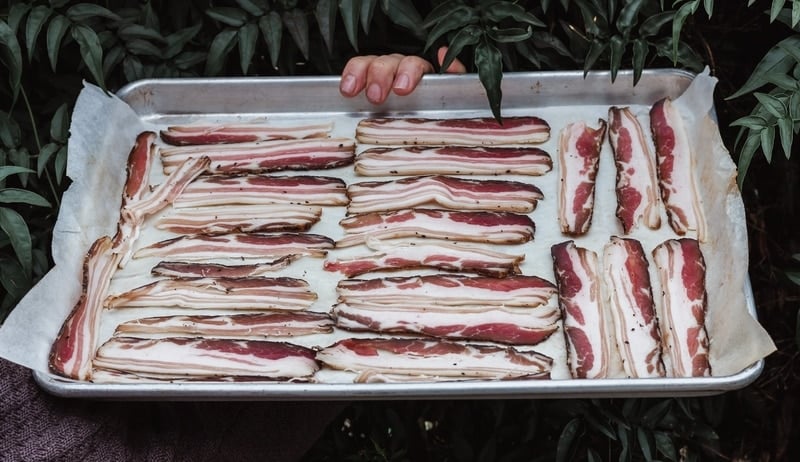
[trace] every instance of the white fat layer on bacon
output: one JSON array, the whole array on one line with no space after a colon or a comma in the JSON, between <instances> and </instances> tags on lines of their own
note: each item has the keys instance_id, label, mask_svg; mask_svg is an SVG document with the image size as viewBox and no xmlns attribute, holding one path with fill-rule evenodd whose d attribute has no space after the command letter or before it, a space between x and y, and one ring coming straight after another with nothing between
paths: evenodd
<instances>
[{"instance_id":1,"label":"white fat layer on bacon","mask_svg":"<svg viewBox=\"0 0 800 462\"><path fill-rule=\"evenodd\" d=\"M211 175L198 178L187 186L174 202L174 208L240 204L263 205L280 204L327 205L343 205L348 203L344 182L333 179L327 182L325 177L319 177L314 181L298 181L296 185L288 186L282 181L269 182L269 179L275 177L250 175ZM276 177L280 180L291 177Z\"/></svg>"},{"instance_id":2,"label":"white fat layer on bacon","mask_svg":"<svg viewBox=\"0 0 800 462\"><path fill-rule=\"evenodd\" d=\"M438 119L417 119L389 118L387 119L365 119L359 122L356 128L356 138L362 143L392 145L414 144L421 145L480 145L541 143L547 141L550 135L549 126L533 119L528 123L510 128L497 126L497 123L490 119L485 119L488 125L483 127L475 126L462 127L456 126L443 126Z\"/></svg>"},{"instance_id":3,"label":"white fat layer on bacon","mask_svg":"<svg viewBox=\"0 0 800 462\"><path fill-rule=\"evenodd\" d=\"M590 127L583 121L571 123L562 129L560 136L559 147L560 177L559 200L559 224L563 233L569 235L583 235L588 231L592 221L594 207L596 178L598 171L600 154L598 142L598 150L593 149L595 144L586 145L587 138L592 138L595 131L602 130L601 139L605 131L605 122L600 120L600 127L596 129Z\"/></svg>"},{"instance_id":4,"label":"white fat layer on bacon","mask_svg":"<svg viewBox=\"0 0 800 462\"><path fill-rule=\"evenodd\" d=\"M239 232L277 231L292 230L305 230L318 221L322 212L321 207L290 204L275 204L271 205L232 205L174 209L162 216L156 223L157 228L175 231L184 234Z\"/></svg>"},{"instance_id":5,"label":"white fat layer on bacon","mask_svg":"<svg viewBox=\"0 0 800 462\"><path fill-rule=\"evenodd\" d=\"M311 244L302 240L290 240L271 244L266 242L259 244L241 240L239 234L221 235L205 236L201 235L187 236L168 241L162 241L140 249L133 254L133 259L157 256L160 257L171 257L176 259L197 260L220 258L246 259L251 258L273 258L291 255L302 256L322 257L326 255L327 249L332 248L332 244L322 241Z\"/></svg>"},{"instance_id":6,"label":"white fat layer on bacon","mask_svg":"<svg viewBox=\"0 0 800 462\"><path fill-rule=\"evenodd\" d=\"M239 136L250 137L260 140L285 139L297 139L314 138L327 136L333 127L333 122L282 126L256 123L240 124L219 124L211 125L203 124L170 126L161 133L163 139L165 134L177 140L181 144L205 144L209 142L202 138L215 135L223 138L228 137L234 138Z\"/></svg>"},{"instance_id":7,"label":"white fat layer on bacon","mask_svg":"<svg viewBox=\"0 0 800 462\"><path fill-rule=\"evenodd\" d=\"M356 157L355 164L355 171L360 175L371 177L382 176L440 174L463 175L502 175L511 174L535 176L544 175L552 169L552 159L543 152L514 158L500 159L494 158L490 155L480 158L470 158L440 154L437 148L422 148L415 150L396 148L390 150L382 149L368 149L359 153Z\"/></svg>"},{"instance_id":8,"label":"white fat layer on bacon","mask_svg":"<svg viewBox=\"0 0 800 462\"><path fill-rule=\"evenodd\" d=\"M269 337L289 337L331 332L334 320L324 315L314 316L316 313L288 320L284 313L280 313L280 318L274 321L269 315L257 314L247 314L196 316L179 315L133 319L119 324L114 335L119 336L146 338L165 336L174 337L178 336L195 337L262 339Z\"/></svg>"}]
</instances>

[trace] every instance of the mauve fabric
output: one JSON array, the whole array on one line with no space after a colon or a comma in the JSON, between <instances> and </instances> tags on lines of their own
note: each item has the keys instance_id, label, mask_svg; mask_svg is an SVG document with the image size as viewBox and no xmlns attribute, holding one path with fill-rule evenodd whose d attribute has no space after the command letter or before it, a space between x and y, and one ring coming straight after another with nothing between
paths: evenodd
<instances>
[{"instance_id":1,"label":"mauve fabric","mask_svg":"<svg viewBox=\"0 0 800 462\"><path fill-rule=\"evenodd\" d=\"M136 402L103 401L57 398L38 388L29 370L0 358L0 462L68 461L290 461L299 460L344 407L343 403L321 402Z\"/></svg>"}]
</instances>

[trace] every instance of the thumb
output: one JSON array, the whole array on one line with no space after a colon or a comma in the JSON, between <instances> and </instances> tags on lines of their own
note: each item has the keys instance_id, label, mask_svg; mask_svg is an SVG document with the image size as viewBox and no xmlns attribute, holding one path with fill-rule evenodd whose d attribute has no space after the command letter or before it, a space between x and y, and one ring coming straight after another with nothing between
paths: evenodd
<instances>
[{"instance_id":1,"label":"thumb","mask_svg":"<svg viewBox=\"0 0 800 462\"><path fill-rule=\"evenodd\" d=\"M453 61L445 71L447 73L458 73L456 74L466 73L466 68L462 62L457 58L453 60ZM443 64L448 48L449 47L443 46L438 49L437 56L438 62L440 66Z\"/></svg>"}]
</instances>

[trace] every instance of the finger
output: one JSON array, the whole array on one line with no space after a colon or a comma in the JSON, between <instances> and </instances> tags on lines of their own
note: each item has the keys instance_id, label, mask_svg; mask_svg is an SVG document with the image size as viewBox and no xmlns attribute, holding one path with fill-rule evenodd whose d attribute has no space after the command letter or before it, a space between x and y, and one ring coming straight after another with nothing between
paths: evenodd
<instances>
[{"instance_id":1,"label":"finger","mask_svg":"<svg viewBox=\"0 0 800 462\"><path fill-rule=\"evenodd\" d=\"M460 74L462 73L466 73L466 67L460 60L456 58L445 71L447 73L456 73ZM437 56L440 67L443 63L449 47L443 46L438 49Z\"/></svg>"},{"instance_id":2,"label":"finger","mask_svg":"<svg viewBox=\"0 0 800 462\"><path fill-rule=\"evenodd\" d=\"M365 88L367 79L367 74L370 64L378 57L373 55L366 56L358 56L350 59L343 70L339 88L342 95L348 97L352 97L357 95Z\"/></svg>"},{"instance_id":3,"label":"finger","mask_svg":"<svg viewBox=\"0 0 800 462\"><path fill-rule=\"evenodd\" d=\"M374 104L380 104L385 101L392 87L398 68L403 56L398 54L392 54L390 55L383 55L376 58L371 62L367 70L366 81L366 96L369 101Z\"/></svg>"},{"instance_id":4,"label":"finger","mask_svg":"<svg viewBox=\"0 0 800 462\"><path fill-rule=\"evenodd\" d=\"M392 88L395 94L402 96L407 95L414 91L425 73L429 73L434 71L433 66L430 62L425 59L415 56L407 56L402 58L398 65Z\"/></svg>"}]
</instances>

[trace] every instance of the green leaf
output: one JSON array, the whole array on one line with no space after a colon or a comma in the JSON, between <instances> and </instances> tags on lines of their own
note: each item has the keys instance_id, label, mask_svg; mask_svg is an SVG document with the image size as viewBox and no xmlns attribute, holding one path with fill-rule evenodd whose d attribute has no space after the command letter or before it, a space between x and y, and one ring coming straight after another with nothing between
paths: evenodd
<instances>
[{"instance_id":1,"label":"green leaf","mask_svg":"<svg viewBox=\"0 0 800 462\"><path fill-rule=\"evenodd\" d=\"M596 61L604 52L608 46L607 42L604 43L596 39L591 41L590 46L584 61L584 76L593 68Z\"/></svg>"},{"instance_id":2,"label":"green leaf","mask_svg":"<svg viewBox=\"0 0 800 462\"><path fill-rule=\"evenodd\" d=\"M41 5L32 9L29 15L26 24L26 44L29 62L31 62L34 52L36 42L43 26L46 21L52 13L52 10L46 6Z\"/></svg>"},{"instance_id":3,"label":"green leaf","mask_svg":"<svg viewBox=\"0 0 800 462\"><path fill-rule=\"evenodd\" d=\"M761 129L767 126L768 124L766 120L763 117L755 115L749 115L751 116L746 116L731 122L730 126L738 126L747 127L753 129Z\"/></svg>"},{"instance_id":4,"label":"green leaf","mask_svg":"<svg viewBox=\"0 0 800 462\"><path fill-rule=\"evenodd\" d=\"M21 299L29 289L31 284L31 278L25 272L19 262L8 258L0 258L0 282L5 290L16 300ZM0 310L0 324L3 320L3 316Z\"/></svg>"},{"instance_id":5,"label":"green leaf","mask_svg":"<svg viewBox=\"0 0 800 462\"><path fill-rule=\"evenodd\" d=\"M570 454L574 453L575 449L573 444L577 438L581 425L581 420L577 416L567 423L562 430L559 437L556 450L556 462L565 462L570 460Z\"/></svg>"},{"instance_id":6,"label":"green leaf","mask_svg":"<svg viewBox=\"0 0 800 462\"><path fill-rule=\"evenodd\" d=\"M800 36L792 36L780 42L768 52L756 66L753 72L743 86L733 94L727 97L728 100L750 93L768 83L767 76L771 74L785 74L793 67L794 61L781 45L785 45L786 49L790 49L800 47Z\"/></svg>"},{"instance_id":7,"label":"green leaf","mask_svg":"<svg viewBox=\"0 0 800 462\"><path fill-rule=\"evenodd\" d=\"M524 41L515 43L515 48L518 53L539 69L541 69L541 61L539 58L537 50L532 45L531 41Z\"/></svg>"},{"instance_id":8,"label":"green leaf","mask_svg":"<svg viewBox=\"0 0 800 462\"><path fill-rule=\"evenodd\" d=\"M246 23L248 19L248 16L246 12L238 8L230 7L211 7L205 11L209 17L226 25L239 28Z\"/></svg>"},{"instance_id":9,"label":"green leaf","mask_svg":"<svg viewBox=\"0 0 800 462\"><path fill-rule=\"evenodd\" d=\"M791 26L793 29L797 27L798 23L800 23L800 2L796 1L792 1L791 18Z\"/></svg>"},{"instance_id":10,"label":"green leaf","mask_svg":"<svg viewBox=\"0 0 800 462\"><path fill-rule=\"evenodd\" d=\"M586 412L583 417L592 429L598 431L611 440L617 441L617 437L611 424L607 419L599 419L594 416L592 412Z\"/></svg>"},{"instance_id":11,"label":"green leaf","mask_svg":"<svg viewBox=\"0 0 800 462\"><path fill-rule=\"evenodd\" d=\"M237 30L229 28L218 33L213 40L209 48L208 57L206 64L205 71L206 75L214 76L219 74L223 68L227 57L230 52L236 44L237 40Z\"/></svg>"},{"instance_id":12,"label":"green leaf","mask_svg":"<svg viewBox=\"0 0 800 462\"><path fill-rule=\"evenodd\" d=\"M440 68L440 72L444 72L452 63L455 59L462 51L467 46L472 46L478 43L483 34L483 32L481 28L475 25L470 25L461 30L455 35L451 41Z\"/></svg>"},{"instance_id":13,"label":"green leaf","mask_svg":"<svg viewBox=\"0 0 800 462\"><path fill-rule=\"evenodd\" d=\"M4 180L8 177L12 175L27 173L34 173L31 169L24 167L8 165L2 165L0 168L0 181Z\"/></svg>"},{"instance_id":14,"label":"green leaf","mask_svg":"<svg viewBox=\"0 0 800 462\"><path fill-rule=\"evenodd\" d=\"M57 15L52 18L48 25L47 36L47 43L48 57L51 65L51 69L55 72L58 59L58 55L61 45L64 36L70 27L71 23L67 17L61 15Z\"/></svg>"},{"instance_id":15,"label":"green leaf","mask_svg":"<svg viewBox=\"0 0 800 462\"><path fill-rule=\"evenodd\" d=\"M6 113L0 110L0 140L5 147L9 148L13 148L19 145L21 141L21 131L18 123Z\"/></svg>"},{"instance_id":16,"label":"green leaf","mask_svg":"<svg viewBox=\"0 0 800 462\"><path fill-rule=\"evenodd\" d=\"M0 228L7 236L25 275L30 275L32 270L32 247L30 233L27 225L21 215L12 209L0 207Z\"/></svg>"},{"instance_id":17,"label":"green leaf","mask_svg":"<svg viewBox=\"0 0 800 462\"><path fill-rule=\"evenodd\" d=\"M774 145L775 133L775 126L768 126L761 130L760 134L760 138L761 148L764 155L768 162L771 162Z\"/></svg>"},{"instance_id":18,"label":"green leaf","mask_svg":"<svg viewBox=\"0 0 800 462\"><path fill-rule=\"evenodd\" d=\"M8 12L7 23L12 30L15 36L19 28L19 27L27 14L30 11L31 7L30 3L24 2L18 2L11 6Z\"/></svg>"},{"instance_id":19,"label":"green leaf","mask_svg":"<svg viewBox=\"0 0 800 462\"><path fill-rule=\"evenodd\" d=\"M678 60L678 46L682 29L685 22L689 16L693 14L697 6L691 2L682 5L678 10L673 20L672 27L672 41L673 45L672 54L672 58L673 64L676 64Z\"/></svg>"},{"instance_id":20,"label":"green leaf","mask_svg":"<svg viewBox=\"0 0 800 462\"><path fill-rule=\"evenodd\" d=\"M587 448L587 461L590 462L602 462L602 458L600 456L595 450L591 448Z\"/></svg>"},{"instance_id":21,"label":"green leaf","mask_svg":"<svg viewBox=\"0 0 800 462\"><path fill-rule=\"evenodd\" d=\"M668 413L672 405L672 400L668 399L663 399L658 401L643 414L641 421L642 425L648 428L655 428Z\"/></svg>"},{"instance_id":22,"label":"green leaf","mask_svg":"<svg viewBox=\"0 0 800 462\"><path fill-rule=\"evenodd\" d=\"M128 81L133 81L142 79L146 78L145 70L143 65L140 59L135 55L127 55L123 61L123 72L125 76Z\"/></svg>"},{"instance_id":23,"label":"green leaf","mask_svg":"<svg viewBox=\"0 0 800 462\"><path fill-rule=\"evenodd\" d=\"M175 57L173 62L177 68L186 71L190 70L193 67L206 61L207 57L207 53L203 52L195 51L187 51L181 53Z\"/></svg>"},{"instance_id":24,"label":"green leaf","mask_svg":"<svg viewBox=\"0 0 800 462\"><path fill-rule=\"evenodd\" d=\"M671 438L667 433L659 431L655 431L653 434L655 442L656 449L658 453L662 454L666 459L673 461L677 461L677 453L675 447Z\"/></svg>"},{"instance_id":25,"label":"green leaf","mask_svg":"<svg viewBox=\"0 0 800 462\"><path fill-rule=\"evenodd\" d=\"M528 12L521 6L515 3L504 1L498 1L489 4L484 7L482 12L484 19L494 24L498 24L507 19L512 19L519 22L533 26L543 28L547 25L534 15Z\"/></svg>"},{"instance_id":26,"label":"green leaf","mask_svg":"<svg viewBox=\"0 0 800 462\"><path fill-rule=\"evenodd\" d=\"M532 38L533 43L540 48L550 48L560 55L568 58L572 60L576 60L569 49L557 36L546 31L537 31Z\"/></svg>"},{"instance_id":27,"label":"green leaf","mask_svg":"<svg viewBox=\"0 0 800 462\"><path fill-rule=\"evenodd\" d=\"M630 0L621 10L616 22L617 27L619 31L626 35L630 32L635 23L641 9L644 4L644 0Z\"/></svg>"},{"instance_id":28,"label":"green leaf","mask_svg":"<svg viewBox=\"0 0 800 462\"><path fill-rule=\"evenodd\" d=\"M649 48L649 46L645 40L641 39L636 39L633 43L633 55L632 62L634 74L634 85L636 85L640 79L644 68Z\"/></svg>"},{"instance_id":29,"label":"green leaf","mask_svg":"<svg viewBox=\"0 0 800 462\"><path fill-rule=\"evenodd\" d=\"M339 7L347 36L352 47L358 52L358 23L361 12L361 0L340 0Z\"/></svg>"},{"instance_id":30,"label":"green leaf","mask_svg":"<svg viewBox=\"0 0 800 462\"><path fill-rule=\"evenodd\" d=\"M474 61L477 68L479 78L486 92L491 110L494 118L502 125L501 110L502 92L501 88L502 74L502 56L499 50L485 39L480 41L476 47Z\"/></svg>"},{"instance_id":31,"label":"green leaf","mask_svg":"<svg viewBox=\"0 0 800 462\"><path fill-rule=\"evenodd\" d=\"M253 2L249 0L236 0L236 3L244 10L251 15L257 17L264 15L264 10Z\"/></svg>"},{"instance_id":32,"label":"green leaf","mask_svg":"<svg viewBox=\"0 0 800 462\"><path fill-rule=\"evenodd\" d=\"M794 121L789 117L782 117L777 120L777 124L779 131L779 135L783 152L788 160L791 156L791 150L793 142L793 137Z\"/></svg>"},{"instance_id":33,"label":"green leaf","mask_svg":"<svg viewBox=\"0 0 800 462\"><path fill-rule=\"evenodd\" d=\"M52 156L58 151L59 145L55 143L49 143L43 146L38 155L37 160L37 174L40 178L45 169L47 164Z\"/></svg>"},{"instance_id":34,"label":"green leaf","mask_svg":"<svg viewBox=\"0 0 800 462\"><path fill-rule=\"evenodd\" d=\"M377 0L361 0L361 5L360 20L362 29L365 33L369 34L370 28L374 14L375 8L377 4Z\"/></svg>"},{"instance_id":35,"label":"green leaf","mask_svg":"<svg viewBox=\"0 0 800 462\"><path fill-rule=\"evenodd\" d=\"M671 22L675 15L675 11L666 11L647 17L641 24L639 28L639 34L641 38L646 38L657 35L663 26Z\"/></svg>"},{"instance_id":36,"label":"green leaf","mask_svg":"<svg viewBox=\"0 0 800 462\"><path fill-rule=\"evenodd\" d=\"M713 12L714 0L704 0L704 9L709 19L712 17Z\"/></svg>"},{"instance_id":37,"label":"green leaf","mask_svg":"<svg viewBox=\"0 0 800 462\"><path fill-rule=\"evenodd\" d=\"M424 30L419 26L422 22L422 17L416 9L412 0L381 0L381 4L382 10L393 23L410 31L415 38L420 39L425 38Z\"/></svg>"},{"instance_id":38,"label":"green leaf","mask_svg":"<svg viewBox=\"0 0 800 462\"><path fill-rule=\"evenodd\" d=\"M50 132L50 137L55 140L61 143L66 143L68 138L70 118L69 109L67 103L63 103L55 112L51 119Z\"/></svg>"},{"instance_id":39,"label":"green leaf","mask_svg":"<svg viewBox=\"0 0 800 462\"><path fill-rule=\"evenodd\" d=\"M772 0L771 4L770 15L770 22L774 21L783 8L786 0Z\"/></svg>"},{"instance_id":40,"label":"green leaf","mask_svg":"<svg viewBox=\"0 0 800 462\"><path fill-rule=\"evenodd\" d=\"M258 37L258 26L253 23L249 23L238 30L238 43L241 68L243 74L247 74L254 55Z\"/></svg>"},{"instance_id":41,"label":"green leaf","mask_svg":"<svg viewBox=\"0 0 800 462\"><path fill-rule=\"evenodd\" d=\"M513 43L526 40L533 35L532 29L529 25L526 29L520 28L513 28L499 29L495 27L490 28L487 32L487 36L498 43Z\"/></svg>"},{"instance_id":42,"label":"green leaf","mask_svg":"<svg viewBox=\"0 0 800 462\"><path fill-rule=\"evenodd\" d=\"M800 91L800 82L796 79L788 75L784 74L770 74L766 76L768 83L772 84L780 88L780 89L792 92L796 92Z\"/></svg>"},{"instance_id":43,"label":"green leaf","mask_svg":"<svg viewBox=\"0 0 800 462\"><path fill-rule=\"evenodd\" d=\"M15 34L11 27L3 21L0 20L0 63L5 63L8 69L8 80L12 95L12 100L15 101L18 94L21 80L22 70L22 56L20 47Z\"/></svg>"},{"instance_id":44,"label":"green leaf","mask_svg":"<svg viewBox=\"0 0 800 462\"><path fill-rule=\"evenodd\" d=\"M625 50L626 40L621 36L616 34L611 37L609 42L610 54L610 59L611 81L614 82L621 66L622 58Z\"/></svg>"},{"instance_id":45,"label":"green leaf","mask_svg":"<svg viewBox=\"0 0 800 462\"><path fill-rule=\"evenodd\" d=\"M105 89L105 83L102 71L103 54L103 50L96 33L88 26L77 24L72 27L71 34L79 45L82 58L84 63L90 71L96 82L101 88Z\"/></svg>"},{"instance_id":46,"label":"green leaf","mask_svg":"<svg viewBox=\"0 0 800 462\"><path fill-rule=\"evenodd\" d=\"M777 118L783 117L788 111L785 105L782 101L775 97L771 95L759 92L755 92L754 95L760 104L772 115Z\"/></svg>"},{"instance_id":47,"label":"green leaf","mask_svg":"<svg viewBox=\"0 0 800 462\"><path fill-rule=\"evenodd\" d=\"M429 31L427 40L423 50L427 51L442 35L454 30L461 29L469 25L478 23L478 17L474 10L465 6L463 6L454 10L440 21Z\"/></svg>"},{"instance_id":48,"label":"green leaf","mask_svg":"<svg viewBox=\"0 0 800 462\"><path fill-rule=\"evenodd\" d=\"M80 3L69 8L66 12L67 17L74 22L81 23L95 17L100 17L112 20L113 21L118 21L122 20L119 16L106 8L95 4L87 3Z\"/></svg>"},{"instance_id":49,"label":"green leaf","mask_svg":"<svg viewBox=\"0 0 800 462\"><path fill-rule=\"evenodd\" d=\"M458 8L466 6L463 0L449 0L439 4L427 15L422 24L423 29L427 29L431 27L447 17L453 11Z\"/></svg>"},{"instance_id":50,"label":"green leaf","mask_svg":"<svg viewBox=\"0 0 800 462\"><path fill-rule=\"evenodd\" d=\"M122 40L127 41L135 39L141 39L161 43L166 43L166 40L158 31L148 27L137 24L128 24L119 28L117 32L118 35Z\"/></svg>"},{"instance_id":51,"label":"green leaf","mask_svg":"<svg viewBox=\"0 0 800 462\"><path fill-rule=\"evenodd\" d=\"M800 91L794 91L791 95L789 101L789 109L791 118L796 120L800 118Z\"/></svg>"},{"instance_id":52,"label":"green leaf","mask_svg":"<svg viewBox=\"0 0 800 462\"><path fill-rule=\"evenodd\" d=\"M319 0L317 3L314 11L316 20L322 37L327 47L328 51L332 53L335 33L335 28L337 16L337 4L335 0Z\"/></svg>"},{"instance_id":53,"label":"green leaf","mask_svg":"<svg viewBox=\"0 0 800 462\"><path fill-rule=\"evenodd\" d=\"M304 12L299 9L292 9L292 10L284 12L282 16L283 22L286 28L306 60L309 59L309 38L308 21Z\"/></svg>"},{"instance_id":54,"label":"green leaf","mask_svg":"<svg viewBox=\"0 0 800 462\"><path fill-rule=\"evenodd\" d=\"M16 188L6 188L0 190L0 203L17 203L43 207L51 207L51 204L44 198L35 192L24 189Z\"/></svg>"},{"instance_id":55,"label":"green leaf","mask_svg":"<svg viewBox=\"0 0 800 462\"><path fill-rule=\"evenodd\" d=\"M140 39L131 39L124 44L126 48L131 54L139 56L146 56L158 58L162 57L161 49L154 45L148 41Z\"/></svg>"},{"instance_id":56,"label":"green leaf","mask_svg":"<svg viewBox=\"0 0 800 462\"><path fill-rule=\"evenodd\" d=\"M125 48L121 45L116 45L106 51L104 58L103 65L103 72L105 76L108 76L113 70L124 58L126 54Z\"/></svg>"},{"instance_id":57,"label":"green leaf","mask_svg":"<svg viewBox=\"0 0 800 462\"><path fill-rule=\"evenodd\" d=\"M176 56L183 51L184 47L195 37L202 27L202 23L197 23L199 24L179 30L172 34L168 35L165 39L166 47L163 51L163 57L166 59L170 59Z\"/></svg>"},{"instance_id":58,"label":"green leaf","mask_svg":"<svg viewBox=\"0 0 800 462\"><path fill-rule=\"evenodd\" d=\"M14 165L28 169L29 169L31 164L29 152L26 147L23 146L16 149L10 149L8 152L8 158ZM21 184L26 188L28 180L29 173L23 172L19 174L19 179Z\"/></svg>"},{"instance_id":59,"label":"green leaf","mask_svg":"<svg viewBox=\"0 0 800 462\"><path fill-rule=\"evenodd\" d=\"M740 151L737 163L737 183L741 191L746 175L755 153L760 145L760 136L759 131L751 130L748 135Z\"/></svg>"},{"instance_id":60,"label":"green leaf","mask_svg":"<svg viewBox=\"0 0 800 462\"><path fill-rule=\"evenodd\" d=\"M259 27L267 45L269 51L271 63L273 68L277 68L277 64L281 47L281 43L283 32L283 27L282 22L278 13L273 11L259 19Z\"/></svg>"}]
</instances>

